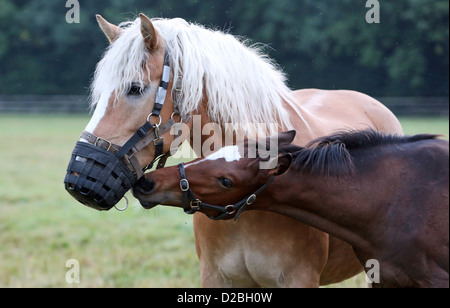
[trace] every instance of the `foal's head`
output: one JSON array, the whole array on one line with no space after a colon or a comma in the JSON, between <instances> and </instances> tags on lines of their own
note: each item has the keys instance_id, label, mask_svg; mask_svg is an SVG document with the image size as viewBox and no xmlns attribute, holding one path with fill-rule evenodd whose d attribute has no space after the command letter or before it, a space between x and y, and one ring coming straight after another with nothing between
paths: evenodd
<instances>
[{"instance_id":1,"label":"foal's head","mask_svg":"<svg viewBox=\"0 0 450 308\"><path fill-rule=\"evenodd\" d=\"M196 160L184 166L185 175L190 189L198 200L206 203L224 207L238 202L248 197L259 189L273 177L283 174L287 171L292 161L292 154L282 154L283 149L290 146L295 136L295 131L290 131L268 138L265 145L274 144L278 145L277 155L267 157L267 147L259 145L257 149L253 143L247 140L243 144L225 147L205 158ZM134 196L139 199L144 208L149 209L159 204L182 207L183 192L180 186L180 167L175 166L148 173L137 183L133 189ZM218 216L213 209L200 209L201 212L213 217Z\"/></svg>"}]
</instances>

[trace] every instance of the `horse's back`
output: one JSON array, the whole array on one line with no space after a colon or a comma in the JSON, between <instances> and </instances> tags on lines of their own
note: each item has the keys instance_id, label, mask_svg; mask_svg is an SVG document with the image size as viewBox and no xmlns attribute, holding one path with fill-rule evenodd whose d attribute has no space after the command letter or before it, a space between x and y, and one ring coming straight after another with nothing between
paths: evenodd
<instances>
[{"instance_id":1,"label":"horse's back","mask_svg":"<svg viewBox=\"0 0 450 308\"><path fill-rule=\"evenodd\" d=\"M349 129L348 130L373 128L379 131L394 134L403 135L403 130L400 123L394 114L385 106L377 100L367 95L360 92L348 90L332 90L304 89L292 92L297 104L301 107L303 112L307 112L313 119L317 123L321 123L321 127L327 131L320 134L325 135L341 130Z\"/></svg>"}]
</instances>

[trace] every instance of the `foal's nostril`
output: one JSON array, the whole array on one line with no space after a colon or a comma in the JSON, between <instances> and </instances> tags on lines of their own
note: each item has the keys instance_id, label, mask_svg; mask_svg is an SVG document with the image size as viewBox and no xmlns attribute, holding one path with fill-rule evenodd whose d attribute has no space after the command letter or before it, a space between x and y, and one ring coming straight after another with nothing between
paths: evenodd
<instances>
[{"instance_id":1,"label":"foal's nostril","mask_svg":"<svg viewBox=\"0 0 450 308\"><path fill-rule=\"evenodd\" d=\"M142 194L151 194L155 187L155 183L144 178L142 178L135 184L134 189L135 190Z\"/></svg>"}]
</instances>

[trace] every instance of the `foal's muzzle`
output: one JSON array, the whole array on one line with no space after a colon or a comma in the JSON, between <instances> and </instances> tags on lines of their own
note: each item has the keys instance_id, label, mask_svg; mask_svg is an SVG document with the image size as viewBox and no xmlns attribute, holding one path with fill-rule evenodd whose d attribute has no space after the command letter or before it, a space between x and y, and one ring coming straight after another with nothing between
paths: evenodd
<instances>
[{"instance_id":1,"label":"foal's muzzle","mask_svg":"<svg viewBox=\"0 0 450 308\"><path fill-rule=\"evenodd\" d=\"M83 142L78 142L75 147L68 167L66 176L64 181L66 190L77 200L81 203L97 210L105 211L109 210L117 204L125 194L137 181L137 176L126 166L124 162L115 155L99 147Z\"/></svg>"}]
</instances>

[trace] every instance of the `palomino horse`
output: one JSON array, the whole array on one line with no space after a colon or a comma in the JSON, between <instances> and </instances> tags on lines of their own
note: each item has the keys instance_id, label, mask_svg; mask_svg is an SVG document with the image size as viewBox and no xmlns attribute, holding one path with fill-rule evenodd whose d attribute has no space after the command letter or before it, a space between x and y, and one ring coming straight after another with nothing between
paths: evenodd
<instances>
[{"instance_id":1,"label":"palomino horse","mask_svg":"<svg viewBox=\"0 0 450 308\"><path fill-rule=\"evenodd\" d=\"M278 151L271 169L260 169L262 159L257 155L253 158L239 154L252 152L246 148L239 152L238 146L225 147L212 155L189 164L154 171L145 176L147 189L141 190L138 184L132 191L144 206L157 203L181 207L190 212L194 203L194 210L203 212L210 217L237 219L244 209L263 210L282 214L298 220L344 240L352 245L362 265L377 262L379 273L372 272L373 287L449 287L449 142L437 139L435 135L421 135L402 137L380 134L372 130L342 133L320 138L304 148L291 145L296 131L280 133Z\"/></svg>"},{"instance_id":2,"label":"palomino horse","mask_svg":"<svg viewBox=\"0 0 450 308\"><path fill-rule=\"evenodd\" d=\"M111 44L96 69L91 91L91 102L95 112L75 148L66 174L65 185L69 193L82 203L99 210L110 210L143 175L143 170L161 154L169 153L176 136L168 131L182 119L190 129L189 137L183 132L181 138L187 138L200 158L205 154L202 150L212 144L219 145L213 150L234 142L235 131L225 129L227 124L275 123L278 131L295 128L299 133L293 143L303 145L316 138L340 129L373 128L380 131L401 134L402 128L395 116L379 102L363 94L351 91L302 90L293 92L286 86L285 76L259 48L247 46L232 35L207 29L180 19L150 19L142 14L134 21L115 26L97 15L98 22ZM254 212L244 214L238 223L211 221L203 215L194 215L194 228L196 247L200 262L202 285L206 287L275 287L279 286L298 287L312 287L341 281L363 271L350 246L342 241L292 219L271 213ZM216 123L223 128L219 134L204 128L210 123ZM201 117L198 126L190 117Z\"/></svg>"}]
</instances>

